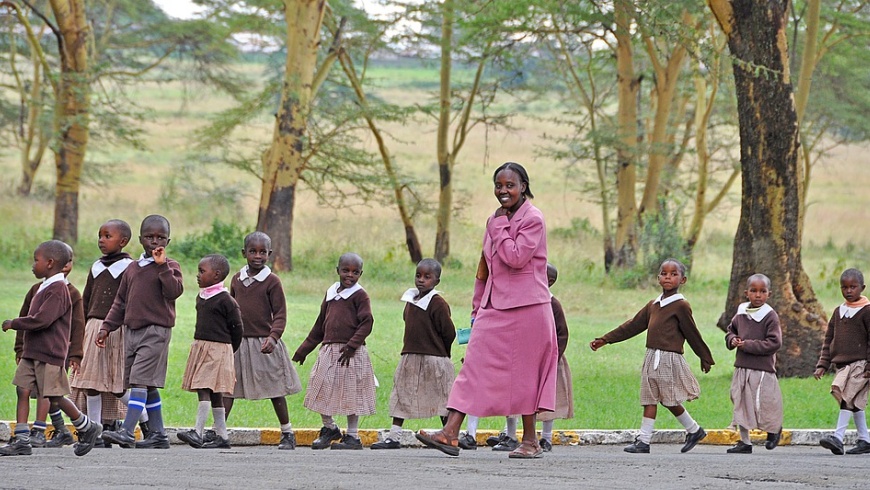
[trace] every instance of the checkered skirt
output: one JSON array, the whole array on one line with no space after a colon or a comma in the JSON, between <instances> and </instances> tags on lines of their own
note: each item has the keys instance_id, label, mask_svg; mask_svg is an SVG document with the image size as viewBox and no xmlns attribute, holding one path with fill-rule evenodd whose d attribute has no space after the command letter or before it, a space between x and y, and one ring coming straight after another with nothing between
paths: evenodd
<instances>
[{"instance_id":1,"label":"checkered skirt","mask_svg":"<svg viewBox=\"0 0 870 490\"><path fill-rule=\"evenodd\" d=\"M348 366L339 366L340 349L346 344L340 343L329 343L321 346L317 359L310 374L309 381L303 404L306 408L324 415L370 415L375 413L375 393L374 374L366 346L361 346L357 349Z\"/></svg>"},{"instance_id":2,"label":"checkered skirt","mask_svg":"<svg viewBox=\"0 0 870 490\"><path fill-rule=\"evenodd\" d=\"M647 348L642 370L640 397L641 405L654 405L675 406L698 398L700 394L700 387L697 380L691 371L683 355L679 353Z\"/></svg>"}]
</instances>

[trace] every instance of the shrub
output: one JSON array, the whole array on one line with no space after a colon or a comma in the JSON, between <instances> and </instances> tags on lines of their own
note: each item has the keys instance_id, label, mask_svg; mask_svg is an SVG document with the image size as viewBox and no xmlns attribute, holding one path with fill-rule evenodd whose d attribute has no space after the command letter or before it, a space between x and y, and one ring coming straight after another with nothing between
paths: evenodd
<instances>
[{"instance_id":1,"label":"shrub","mask_svg":"<svg viewBox=\"0 0 870 490\"><path fill-rule=\"evenodd\" d=\"M249 232L232 223L226 223L219 220L213 220L211 230L186 236L177 243L173 242L173 253L191 260L197 261L206 255L216 253L224 255L231 260L239 255L243 247L243 239Z\"/></svg>"}]
</instances>

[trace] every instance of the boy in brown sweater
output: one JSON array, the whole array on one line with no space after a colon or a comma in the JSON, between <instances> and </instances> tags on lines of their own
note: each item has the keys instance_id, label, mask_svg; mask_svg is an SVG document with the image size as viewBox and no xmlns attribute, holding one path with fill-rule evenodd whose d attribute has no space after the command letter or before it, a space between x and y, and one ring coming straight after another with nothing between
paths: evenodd
<instances>
[{"instance_id":1,"label":"boy in brown sweater","mask_svg":"<svg viewBox=\"0 0 870 490\"><path fill-rule=\"evenodd\" d=\"M15 439L5 446L0 447L0 456L31 455L30 432L27 423L29 412L29 394L33 392L48 399L51 404L59 407L72 421L78 432L79 441L74 448L76 456L83 456L91 450L101 431L100 425L89 420L87 416L81 413L67 397L70 393L66 370L66 362L69 351L69 342L72 320L72 303L62 270L71 260L70 247L62 241L52 240L39 245L34 253L33 272L36 277L44 280L33 297L27 315L3 322L2 330L20 330L25 332L23 351L12 383L17 386L17 405Z\"/></svg>"}]
</instances>

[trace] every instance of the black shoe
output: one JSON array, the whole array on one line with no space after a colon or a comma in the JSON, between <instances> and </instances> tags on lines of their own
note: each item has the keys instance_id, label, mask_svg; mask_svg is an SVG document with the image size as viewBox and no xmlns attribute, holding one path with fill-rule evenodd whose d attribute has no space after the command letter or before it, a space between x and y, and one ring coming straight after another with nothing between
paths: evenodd
<instances>
[{"instance_id":1,"label":"black shoe","mask_svg":"<svg viewBox=\"0 0 870 490\"><path fill-rule=\"evenodd\" d=\"M211 429L206 429L203 433L202 439L203 443L207 443L216 441L218 438L217 434L216 434L215 430Z\"/></svg>"},{"instance_id":2,"label":"black shoe","mask_svg":"<svg viewBox=\"0 0 870 490\"><path fill-rule=\"evenodd\" d=\"M283 432L278 447L279 450L295 450L296 446L296 437L293 431Z\"/></svg>"},{"instance_id":3,"label":"black shoe","mask_svg":"<svg viewBox=\"0 0 870 490\"><path fill-rule=\"evenodd\" d=\"M685 453L689 451L696 446L698 442L705 438L707 434L703 428L699 427L695 433L688 433L686 436L686 440L684 445L681 449L681 453Z\"/></svg>"},{"instance_id":4,"label":"black shoe","mask_svg":"<svg viewBox=\"0 0 870 490\"><path fill-rule=\"evenodd\" d=\"M459 447L464 450L477 450L477 443L476 439L466 432L465 434L460 435L458 442Z\"/></svg>"},{"instance_id":5,"label":"black shoe","mask_svg":"<svg viewBox=\"0 0 870 490\"><path fill-rule=\"evenodd\" d=\"M830 450L833 454L838 455L844 455L844 445L840 440L833 436L829 436L825 436L820 439L820 445L825 448Z\"/></svg>"},{"instance_id":6,"label":"black shoe","mask_svg":"<svg viewBox=\"0 0 870 490\"><path fill-rule=\"evenodd\" d=\"M116 431L104 431L102 434L102 439L106 442L117 444L122 447L129 448L133 447L136 442L133 434L122 428Z\"/></svg>"},{"instance_id":7,"label":"black shoe","mask_svg":"<svg viewBox=\"0 0 870 490\"><path fill-rule=\"evenodd\" d=\"M510 438L509 436L505 436L497 445L492 448L493 451L498 451L509 452L515 450L519 445L519 441L515 439Z\"/></svg>"},{"instance_id":8,"label":"black shoe","mask_svg":"<svg viewBox=\"0 0 870 490\"><path fill-rule=\"evenodd\" d=\"M542 438L541 440L540 438L539 444L541 448L544 452L551 452L552 450L552 443L546 439Z\"/></svg>"},{"instance_id":9,"label":"black shoe","mask_svg":"<svg viewBox=\"0 0 870 490\"><path fill-rule=\"evenodd\" d=\"M176 433L178 439L194 448L202 448L204 443L201 436L194 430L185 431Z\"/></svg>"},{"instance_id":10,"label":"black shoe","mask_svg":"<svg viewBox=\"0 0 870 490\"><path fill-rule=\"evenodd\" d=\"M85 429L77 431L78 442L74 443L74 454L77 456L83 456L89 453L94 446L97 439L102 434L102 425L90 420Z\"/></svg>"},{"instance_id":11,"label":"black shoe","mask_svg":"<svg viewBox=\"0 0 870 490\"><path fill-rule=\"evenodd\" d=\"M73 437L70 431L65 429L61 431L55 431L52 437L45 444L45 448L58 448L62 447L66 445L70 445L74 443Z\"/></svg>"},{"instance_id":12,"label":"black shoe","mask_svg":"<svg viewBox=\"0 0 870 490\"><path fill-rule=\"evenodd\" d=\"M229 439L225 439L219 436L217 436L215 440L205 443L202 446L203 449L230 449L231 447L230 442L229 444Z\"/></svg>"},{"instance_id":13,"label":"black shoe","mask_svg":"<svg viewBox=\"0 0 870 490\"><path fill-rule=\"evenodd\" d=\"M342 436L339 427L329 428L324 426L321 429L318 437L312 443L311 448L315 450L320 450L329 447L333 441L340 440Z\"/></svg>"},{"instance_id":14,"label":"black shoe","mask_svg":"<svg viewBox=\"0 0 870 490\"><path fill-rule=\"evenodd\" d=\"M639 453L646 454L650 453L650 445L641 441L637 438L634 443L624 447L624 452L633 453Z\"/></svg>"},{"instance_id":15,"label":"black shoe","mask_svg":"<svg viewBox=\"0 0 870 490\"><path fill-rule=\"evenodd\" d=\"M400 449L402 444L398 441L387 437L384 441L375 443L370 446L371 450L388 449Z\"/></svg>"},{"instance_id":16,"label":"black shoe","mask_svg":"<svg viewBox=\"0 0 870 490\"><path fill-rule=\"evenodd\" d=\"M735 454L752 454L752 444L745 444L742 440L737 442L735 446L726 450L726 453Z\"/></svg>"},{"instance_id":17,"label":"black shoe","mask_svg":"<svg viewBox=\"0 0 870 490\"><path fill-rule=\"evenodd\" d=\"M330 447L331 450L359 450L364 449L360 439L346 434L341 438L340 442L333 443Z\"/></svg>"},{"instance_id":18,"label":"black shoe","mask_svg":"<svg viewBox=\"0 0 870 490\"><path fill-rule=\"evenodd\" d=\"M163 433L152 432L147 439L144 439L135 443L135 449L170 449L170 443L167 435Z\"/></svg>"},{"instance_id":19,"label":"black shoe","mask_svg":"<svg viewBox=\"0 0 870 490\"><path fill-rule=\"evenodd\" d=\"M846 454L852 455L857 454L863 454L870 453L870 442L865 441L861 439L859 439L854 447L846 451Z\"/></svg>"},{"instance_id":20,"label":"black shoe","mask_svg":"<svg viewBox=\"0 0 870 490\"><path fill-rule=\"evenodd\" d=\"M29 441L23 441L20 439L16 438L10 441L7 445L0 447L0 456L32 455L32 447Z\"/></svg>"},{"instance_id":21,"label":"black shoe","mask_svg":"<svg viewBox=\"0 0 870 490\"><path fill-rule=\"evenodd\" d=\"M31 428L30 433L30 443L31 447L41 448L45 446L46 442L45 430L35 429L37 428Z\"/></svg>"},{"instance_id":22,"label":"black shoe","mask_svg":"<svg viewBox=\"0 0 870 490\"><path fill-rule=\"evenodd\" d=\"M152 435L152 431L147 421L144 422L139 422L138 425L139 426L142 437L143 440L148 438Z\"/></svg>"},{"instance_id":23,"label":"black shoe","mask_svg":"<svg viewBox=\"0 0 870 490\"><path fill-rule=\"evenodd\" d=\"M491 436L487 437L486 442L485 440L487 446L492 447L493 447L499 444L502 440L502 439L507 437L506 433L505 432L501 432L498 436Z\"/></svg>"},{"instance_id":24,"label":"black shoe","mask_svg":"<svg viewBox=\"0 0 870 490\"><path fill-rule=\"evenodd\" d=\"M765 448L768 450L772 450L777 447L781 439L782 431L780 428L780 431L776 433L767 433L767 439L765 443Z\"/></svg>"}]
</instances>

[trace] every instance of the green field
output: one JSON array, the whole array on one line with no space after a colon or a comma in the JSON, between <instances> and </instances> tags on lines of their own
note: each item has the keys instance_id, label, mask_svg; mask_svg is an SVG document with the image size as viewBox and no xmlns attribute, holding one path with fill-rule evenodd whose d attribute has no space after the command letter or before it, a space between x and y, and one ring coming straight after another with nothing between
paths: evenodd
<instances>
[{"instance_id":1,"label":"green field","mask_svg":"<svg viewBox=\"0 0 870 490\"><path fill-rule=\"evenodd\" d=\"M587 343L625 320L658 293L653 283L642 289L620 289L604 275L601 258L599 209L578 190L580 185L565 178L562 164L537 158L536 147L545 144L541 134L567 131L534 118L542 114L519 113L511 120L515 130L486 134L482 129L473 133L457 164L457 213L453 226L451 254L439 288L451 306L456 326L465 326L469 317L473 280L485 218L497 205L491 191L491 171L504 160L520 161L529 171L536 204L548 218L550 261L560 268L560 279L552 290L565 306L571 337L566 355L573 370L576 418L557 422L556 428L635 428L640 424L639 372L644 352L643 336L592 353ZM194 160L191 131L203 125L214 111L229 106L229 101L205 90L185 102L180 86L167 84L141 88L139 103L153 109L153 119L145 125L150 152L105 146L95 139L88 153L109 168L107 187L88 185L81 194L80 241L76 247L77 265L70 279L82 289L89 264L98 257L96 230L108 218L122 218L136 226L145 214L164 213L173 225L169 254L187 238L208 229L214 219L235 223L249 231L255 224L259 182L248 174L217 165L196 168L194 174L182 174L180 167ZM295 213L294 272L281 274L288 300L289 318L284 340L292 353L306 335L316 316L325 288L336 280L334 269L338 254L353 249L366 259L362 283L372 297L375 326L367 344L379 382L377 415L362 418L362 428L389 428L388 397L402 342L401 293L413 284L414 267L407 260L402 229L393 207L358 203L339 208L326 207L303 187ZM827 312L841 301L835 278L844 267L867 268L869 232L861 223L870 197L858 191L870 185L870 171L860 159L862 148L839 149L816 169L810 194L803 261ZM730 245L739 213L739 188L710 221L698 250L689 281L683 292L692 304L697 323L717 362L710 374L701 374L697 357L689 351L686 356L701 383L702 397L687 407L705 428L723 428L730 424L729 389L733 358L715 324L725 302L732 250ZM29 198L14 197L19 159L13 148L0 149L0 228L0 317L15 317L26 290L34 282L28 258L34 246L51 236L53 161L48 158L38 176L37 192ZM431 253L434 236L433 209L438 196L433 122L422 117L413 123L389 125L391 150L403 172L421 181L417 192L428 207L416 219L425 252ZM194 326L195 259L182 259L187 290L177 303L178 319L172 340L169 376L163 395L168 425L190 426L195 420L196 396L179 389ZM829 393L830 379L783 379L787 428L829 427L835 422L836 405ZM402 103L429 100L434 69L385 67L379 74L379 96ZM0 366L0 420L14 420L13 333L0 334L0 351L8 357ZM270 402L237 402L229 424L233 426L276 426ZM302 393L290 398L291 419L296 427L319 427L319 416L302 408ZM177 183L179 178L216 189L232 186L233 193L204 202ZM253 138L267 142L272 130L265 116L261 124L246 131ZM679 428L674 418L663 414L657 428ZM408 429L438 425L434 419L406 423ZM452 357L458 369L465 347L455 345ZM305 385L313 356L298 370ZM481 428L500 428L502 420L486 419ZM243 265L240 256L232 256L233 270ZM137 242L126 249L133 255L142 251Z\"/></svg>"}]
</instances>

